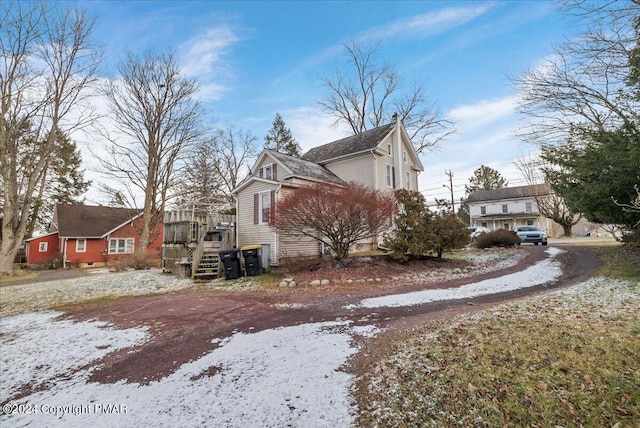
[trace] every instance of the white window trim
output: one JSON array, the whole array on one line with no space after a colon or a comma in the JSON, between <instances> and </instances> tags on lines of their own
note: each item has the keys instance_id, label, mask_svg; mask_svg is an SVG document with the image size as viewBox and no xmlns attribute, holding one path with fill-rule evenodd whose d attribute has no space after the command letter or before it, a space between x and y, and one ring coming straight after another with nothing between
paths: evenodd
<instances>
[{"instance_id":1,"label":"white window trim","mask_svg":"<svg viewBox=\"0 0 640 428\"><path fill-rule=\"evenodd\" d=\"M486 215L486 206L481 206L480 209L481 215Z\"/></svg>"},{"instance_id":2,"label":"white window trim","mask_svg":"<svg viewBox=\"0 0 640 428\"><path fill-rule=\"evenodd\" d=\"M525 212L528 213L533 213L533 206L532 202L525 202Z\"/></svg>"},{"instance_id":3,"label":"white window trim","mask_svg":"<svg viewBox=\"0 0 640 428\"><path fill-rule=\"evenodd\" d=\"M392 156L393 151L392 150L392 146L391 144L387 144L387 154L388 156Z\"/></svg>"},{"instance_id":4,"label":"white window trim","mask_svg":"<svg viewBox=\"0 0 640 428\"><path fill-rule=\"evenodd\" d=\"M411 191L411 175L409 171L407 171L405 172L405 176L406 184L405 182L406 188L407 190Z\"/></svg>"},{"instance_id":5,"label":"white window trim","mask_svg":"<svg viewBox=\"0 0 640 428\"><path fill-rule=\"evenodd\" d=\"M47 252L48 248L48 242L40 242L39 244L38 251L41 252Z\"/></svg>"},{"instance_id":6,"label":"white window trim","mask_svg":"<svg viewBox=\"0 0 640 428\"><path fill-rule=\"evenodd\" d=\"M387 187L392 188L393 186L393 179L392 174L393 176L393 170L392 165L389 164L385 164L385 183Z\"/></svg>"},{"instance_id":7,"label":"white window trim","mask_svg":"<svg viewBox=\"0 0 640 428\"><path fill-rule=\"evenodd\" d=\"M258 209L259 209L258 214L258 224L263 225L268 225L269 223L269 219L266 219L266 222L263 216L263 195L266 195L270 205L271 202L271 191L269 190L270 191L265 191L259 192L258 200L259 204ZM271 206L268 207L271 211Z\"/></svg>"},{"instance_id":8,"label":"white window trim","mask_svg":"<svg viewBox=\"0 0 640 428\"><path fill-rule=\"evenodd\" d=\"M263 171L262 178L269 180L273 180L273 163L272 163L265 165L262 167ZM267 175L267 167L270 171L270 175L268 178Z\"/></svg>"},{"instance_id":9,"label":"white window trim","mask_svg":"<svg viewBox=\"0 0 640 428\"><path fill-rule=\"evenodd\" d=\"M502 204L501 209L502 214L507 214L509 213L508 206L507 204Z\"/></svg>"},{"instance_id":10,"label":"white window trim","mask_svg":"<svg viewBox=\"0 0 640 428\"><path fill-rule=\"evenodd\" d=\"M108 254L132 254L135 250L135 238L110 238L108 245ZM124 240L124 251L119 251L119 241ZM115 247L115 251L112 251L112 246L111 244L114 240L116 243ZM129 244L130 251L127 251L128 246L126 241L130 241L130 246Z\"/></svg>"},{"instance_id":11,"label":"white window trim","mask_svg":"<svg viewBox=\"0 0 640 428\"><path fill-rule=\"evenodd\" d=\"M82 253L86 252L87 244L87 240L85 239L76 239L76 253ZM80 249L80 242L84 243L83 244L82 249Z\"/></svg>"}]
</instances>

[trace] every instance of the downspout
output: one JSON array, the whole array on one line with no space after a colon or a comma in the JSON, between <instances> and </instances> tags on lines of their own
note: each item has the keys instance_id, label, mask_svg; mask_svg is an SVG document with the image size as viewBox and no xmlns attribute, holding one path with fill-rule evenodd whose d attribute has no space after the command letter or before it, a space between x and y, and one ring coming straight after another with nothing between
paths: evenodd
<instances>
[{"instance_id":1,"label":"downspout","mask_svg":"<svg viewBox=\"0 0 640 428\"><path fill-rule=\"evenodd\" d=\"M374 152L375 149L371 149L371 154L373 158L374 162L374 187L377 191L379 189L378 182L378 174L377 163L377 159Z\"/></svg>"},{"instance_id":2,"label":"downspout","mask_svg":"<svg viewBox=\"0 0 640 428\"><path fill-rule=\"evenodd\" d=\"M63 238L63 268L66 269L67 269L67 244L68 238Z\"/></svg>"},{"instance_id":3,"label":"downspout","mask_svg":"<svg viewBox=\"0 0 640 428\"><path fill-rule=\"evenodd\" d=\"M235 243L234 248L237 248L239 243L239 229L238 225L239 211L239 202L236 196L232 195L233 200L234 198L235 204L235 209L236 215L234 227Z\"/></svg>"}]
</instances>

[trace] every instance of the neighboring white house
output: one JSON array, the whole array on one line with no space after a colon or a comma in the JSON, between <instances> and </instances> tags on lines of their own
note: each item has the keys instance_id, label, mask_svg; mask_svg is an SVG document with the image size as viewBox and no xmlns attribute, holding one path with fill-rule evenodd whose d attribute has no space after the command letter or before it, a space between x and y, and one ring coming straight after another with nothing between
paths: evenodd
<instances>
[{"instance_id":1,"label":"neighboring white house","mask_svg":"<svg viewBox=\"0 0 640 428\"><path fill-rule=\"evenodd\" d=\"M424 168L401 121L394 114L394 122L314 148L303 155L300 159L270 150L263 150L251 169L250 174L233 191L236 200L237 242L238 247L260 244L269 250L271 265L279 265L282 259L319 256L323 250L320 243L312 239L292 238L280 233L272 226L273 208L277 209L278 200L297 187L317 182L342 185L350 181L358 182L376 189L392 191L403 188L410 190L418 190L418 175ZM378 243L370 241L359 244L362 248Z\"/></svg>"},{"instance_id":2,"label":"neighboring white house","mask_svg":"<svg viewBox=\"0 0 640 428\"><path fill-rule=\"evenodd\" d=\"M547 183L534 185L511 187L489 190L481 190L470 193L467 200L469 206L470 222L471 226L481 226L486 227L493 231L498 229L515 230L516 226L531 225L536 226L544 231L551 237L559 237L564 233L561 226L540 214L536 199L548 197L553 193ZM594 225L582 220L572 228L574 233L580 233L591 229Z\"/></svg>"}]
</instances>

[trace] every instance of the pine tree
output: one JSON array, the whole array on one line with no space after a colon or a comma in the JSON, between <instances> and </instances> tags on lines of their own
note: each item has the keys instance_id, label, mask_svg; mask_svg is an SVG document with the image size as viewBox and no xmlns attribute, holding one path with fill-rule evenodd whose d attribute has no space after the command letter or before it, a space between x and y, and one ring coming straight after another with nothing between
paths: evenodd
<instances>
[{"instance_id":1,"label":"pine tree","mask_svg":"<svg viewBox=\"0 0 640 428\"><path fill-rule=\"evenodd\" d=\"M465 185L465 190L467 195L476 190L492 190L506 187L508 183L501 175L498 171L490 167L482 165L474 171L474 175L469 180L469 185Z\"/></svg>"},{"instance_id":2,"label":"pine tree","mask_svg":"<svg viewBox=\"0 0 640 428\"><path fill-rule=\"evenodd\" d=\"M286 154L292 156L297 157L301 157L301 148L298 142L293 137L289 128L286 127L285 123L279 113L277 113L271 128L265 137L265 143L264 148Z\"/></svg>"}]
</instances>

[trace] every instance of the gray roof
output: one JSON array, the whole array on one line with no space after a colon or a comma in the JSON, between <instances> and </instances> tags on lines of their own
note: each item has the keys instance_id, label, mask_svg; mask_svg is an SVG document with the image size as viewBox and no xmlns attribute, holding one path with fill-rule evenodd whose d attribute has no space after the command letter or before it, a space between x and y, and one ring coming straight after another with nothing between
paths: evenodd
<instances>
[{"instance_id":1,"label":"gray roof","mask_svg":"<svg viewBox=\"0 0 640 428\"><path fill-rule=\"evenodd\" d=\"M93 206L74 204L56 204L56 212L57 228L60 237L98 238L117 227L134 218L140 214L141 210L101 206Z\"/></svg>"},{"instance_id":2,"label":"gray roof","mask_svg":"<svg viewBox=\"0 0 640 428\"><path fill-rule=\"evenodd\" d=\"M344 184L344 181L324 167L316 163L298 158L274 151L268 150L267 152L274 158L286 166L294 175L311 178L337 184Z\"/></svg>"},{"instance_id":3,"label":"gray roof","mask_svg":"<svg viewBox=\"0 0 640 428\"><path fill-rule=\"evenodd\" d=\"M551 192L549 185L545 184L536 184L538 185L519 186L488 190L480 190L472 192L467 199L467 202L480 202L524 198L550 194Z\"/></svg>"},{"instance_id":4,"label":"gray roof","mask_svg":"<svg viewBox=\"0 0 640 428\"><path fill-rule=\"evenodd\" d=\"M322 164L323 163L333 159L374 149L379 144L382 139L388 135L395 125L395 123L391 123L354 135L311 149L301 157L305 160Z\"/></svg>"}]
</instances>

